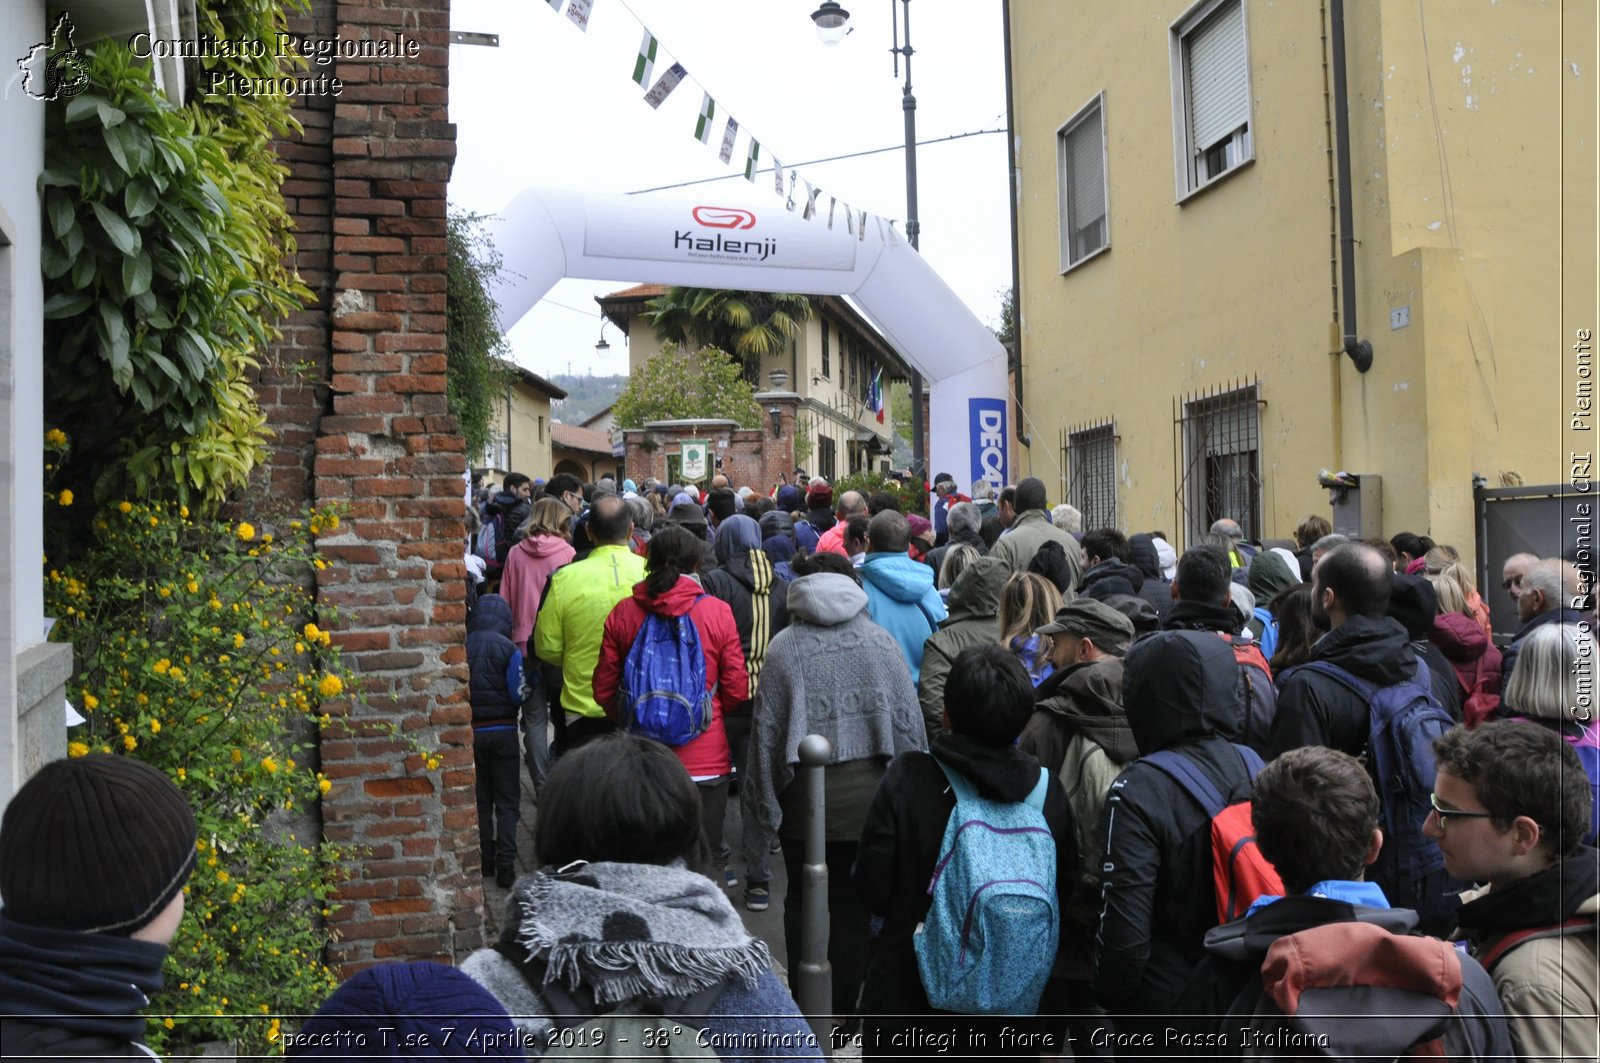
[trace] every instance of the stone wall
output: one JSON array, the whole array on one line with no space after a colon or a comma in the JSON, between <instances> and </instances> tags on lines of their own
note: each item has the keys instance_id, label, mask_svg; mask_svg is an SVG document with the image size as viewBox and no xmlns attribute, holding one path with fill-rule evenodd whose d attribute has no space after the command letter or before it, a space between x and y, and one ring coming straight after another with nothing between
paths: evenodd
<instances>
[{"instance_id":1,"label":"stone wall","mask_svg":"<svg viewBox=\"0 0 1600 1063\"><path fill-rule=\"evenodd\" d=\"M318 604L341 611L334 638L360 679L365 701L325 707L335 719L320 737L321 767L335 786L322 802L324 837L361 850L332 921L339 939L329 958L346 972L390 958L451 960L481 943L483 914L464 647L463 442L446 407L446 187L455 150L454 128L448 121L449 0L319 0L311 14L292 20L292 31L320 38L417 41L417 58L339 59L330 72L345 84L338 97L306 97L295 110L305 132L279 146L291 174L283 187L298 228L299 268L317 302L287 323L275 366L261 372L259 395L277 435L275 452L252 492L253 506L285 515L308 504L341 503L346 517L322 542L331 566L316 574ZM441 756L441 769L428 772L412 743Z\"/></svg>"}]
</instances>

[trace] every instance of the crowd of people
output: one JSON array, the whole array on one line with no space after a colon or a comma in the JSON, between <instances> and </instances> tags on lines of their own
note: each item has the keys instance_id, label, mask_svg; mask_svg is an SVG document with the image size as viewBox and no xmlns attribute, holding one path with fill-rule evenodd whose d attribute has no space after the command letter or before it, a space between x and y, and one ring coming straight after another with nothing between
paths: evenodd
<instances>
[{"instance_id":1,"label":"crowd of people","mask_svg":"<svg viewBox=\"0 0 1600 1063\"><path fill-rule=\"evenodd\" d=\"M1498 645L1483 595L1454 549L1413 533L1355 541L1308 516L1283 546L1252 542L1226 518L1179 555L1164 532L1089 528L1034 477L1001 489L936 477L928 516L903 513L896 495L840 491L819 477L761 492L748 487L512 476L473 498L466 549L471 595L467 637L483 874L511 892L502 938L453 970L415 965L346 985L307 1031L334 1028L432 987L534 1055L601 1016L624 1029L636 1011L693 1018L721 1059L817 1056L819 1049L763 944L746 933L737 911L770 906L775 856L787 870L783 926L791 986L799 977L807 809L798 746L810 734L829 740L824 831L833 1017L868 1055L1289 1056L1595 1059L1599 1008L1600 730L1592 713L1595 611L1589 582L1571 560L1519 554L1503 560L1503 588L1518 608L1519 630ZM47 943L163 934L192 855L126 885L125 914L60 903L74 870L41 857L61 792L137 786L111 758L84 757L42 770L9 805L0 842L0 953L54 973ZM61 1032L7 1017L5 1034L45 1048L135 1039L132 1031L87 1025ZM953 928L949 881L984 859L994 868ZM516 849L524 773L538 800L533 855ZM193 833L156 778L137 781L172 831ZM954 985L954 953L990 981ZM983 891L1008 883L1006 904L985 902ZM724 830L735 801L742 830Z\"/></svg>"}]
</instances>

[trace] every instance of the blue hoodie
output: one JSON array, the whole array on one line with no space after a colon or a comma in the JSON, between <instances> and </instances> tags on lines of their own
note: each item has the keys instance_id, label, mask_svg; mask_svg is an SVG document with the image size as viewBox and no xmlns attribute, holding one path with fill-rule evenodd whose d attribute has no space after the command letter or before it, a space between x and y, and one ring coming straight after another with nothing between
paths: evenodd
<instances>
[{"instance_id":1,"label":"blue hoodie","mask_svg":"<svg viewBox=\"0 0 1600 1063\"><path fill-rule=\"evenodd\" d=\"M904 553L892 552L870 552L858 570L866 592L871 619L890 633L903 648L914 684L919 678L925 641L948 615L946 607L934 584L934 574L930 567Z\"/></svg>"}]
</instances>

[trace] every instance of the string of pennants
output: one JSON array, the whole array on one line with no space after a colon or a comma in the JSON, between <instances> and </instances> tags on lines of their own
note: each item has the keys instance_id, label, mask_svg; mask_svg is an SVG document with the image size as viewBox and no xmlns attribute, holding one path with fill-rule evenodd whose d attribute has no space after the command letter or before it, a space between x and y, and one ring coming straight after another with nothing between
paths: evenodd
<instances>
[{"instance_id":1,"label":"string of pennants","mask_svg":"<svg viewBox=\"0 0 1600 1063\"><path fill-rule=\"evenodd\" d=\"M791 169L788 174L787 209L800 211L803 218L823 217L830 230L840 215L849 233L865 238L869 214L829 195ZM654 71L662 43L634 14L642 29L642 38L631 71L631 80L646 90L643 101L656 111L681 83L694 80L682 63L674 62L657 77ZM709 146L719 117L717 101L702 86L702 99L693 130L694 139ZM545 0L549 7L559 15L565 6L565 17L580 30L586 32L597 0ZM722 115L722 134L717 156L724 165L731 164L741 127L731 114ZM748 130L743 176L753 184L761 169L762 145ZM784 167L775 153L770 153L775 195L785 197ZM896 227L894 220L878 219L880 226ZM795 197L800 186L804 186L798 205ZM826 196L826 211L819 205Z\"/></svg>"}]
</instances>

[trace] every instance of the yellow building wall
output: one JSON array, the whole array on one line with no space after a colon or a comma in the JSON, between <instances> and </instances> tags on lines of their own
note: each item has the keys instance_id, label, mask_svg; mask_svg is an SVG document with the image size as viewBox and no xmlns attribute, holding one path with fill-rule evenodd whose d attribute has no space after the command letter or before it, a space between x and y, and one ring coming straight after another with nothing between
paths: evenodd
<instances>
[{"instance_id":1,"label":"yellow building wall","mask_svg":"<svg viewBox=\"0 0 1600 1063\"><path fill-rule=\"evenodd\" d=\"M553 466L550 434L551 414L550 397L542 391L520 381L514 384L507 400L497 406L495 420L495 433L509 432L510 469L505 471L517 472L534 477L549 477Z\"/></svg>"},{"instance_id":2,"label":"yellow building wall","mask_svg":"<svg viewBox=\"0 0 1600 1063\"><path fill-rule=\"evenodd\" d=\"M1061 429L1116 418L1119 519L1130 531L1160 525L1182 536L1174 488L1173 398L1254 374L1261 396L1263 536L1287 538L1302 515L1329 511L1314 476L1321 467L1383 474L1385 530L1427 532L1472 554L1472 474L1497 487L1502 470L1535 484L1565 482L1569 466L1561 432L1573 396L1575 330L1595 327L1595 5L1505 0L1494 4L1349 2L1346 6L1359 333L1375 348L1374 368L1364 376L1338 354L1336 246L1323 4L1246 1L1255 160L1175 205L1169 27L1192 5L1158 0L1069 6L1041 0L1012 0L1013 85L1020 174L1021 327L1031 446L1022 467L1062 490ZM1110 250L1061 275L1059 250L1057 129L1104 91ZM1390 330L1389 310L1408 308L1410 325Z\"/></svg>"}]
</instances>

